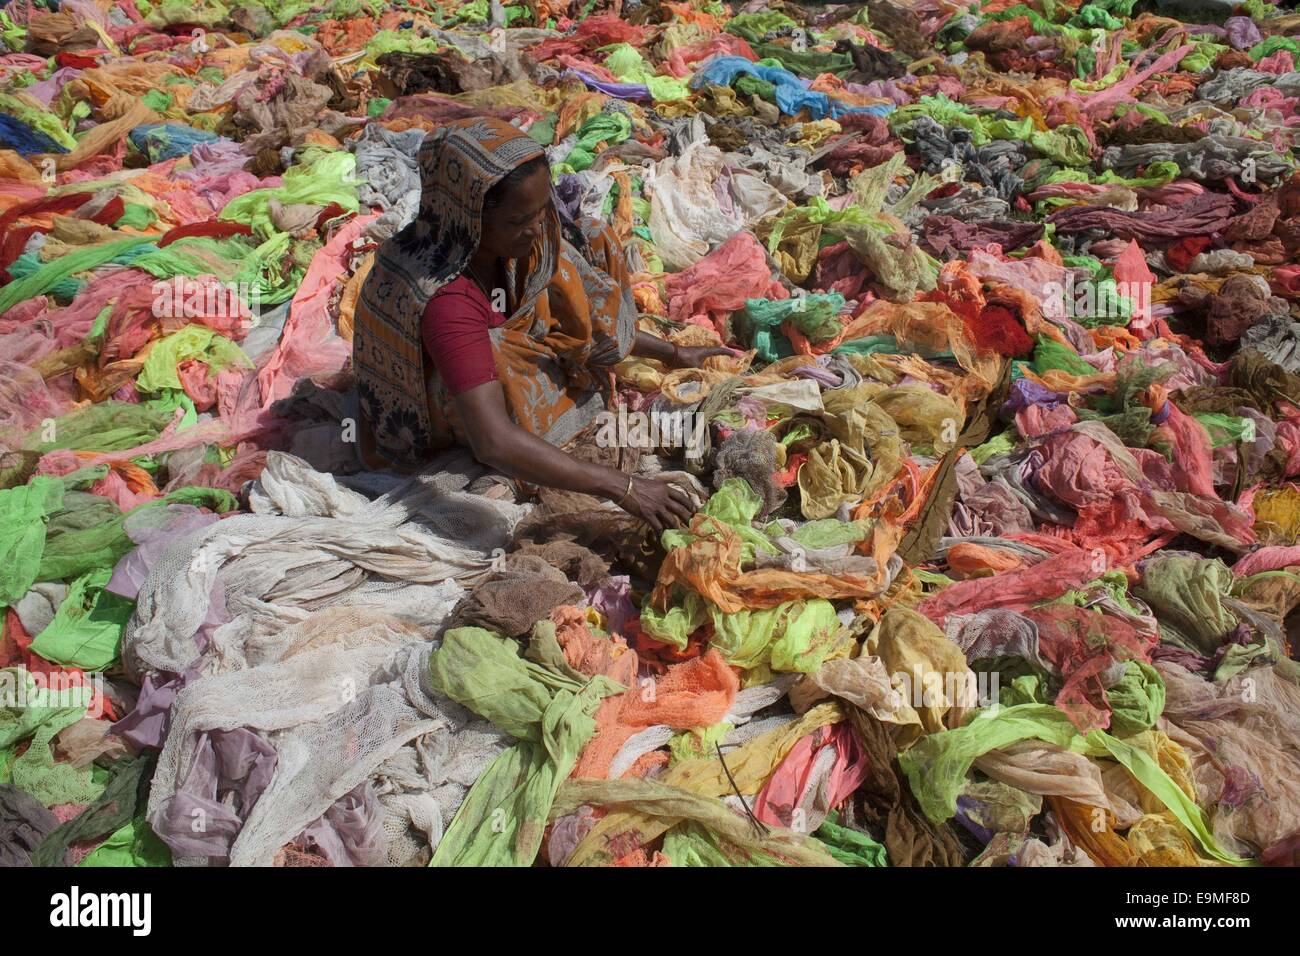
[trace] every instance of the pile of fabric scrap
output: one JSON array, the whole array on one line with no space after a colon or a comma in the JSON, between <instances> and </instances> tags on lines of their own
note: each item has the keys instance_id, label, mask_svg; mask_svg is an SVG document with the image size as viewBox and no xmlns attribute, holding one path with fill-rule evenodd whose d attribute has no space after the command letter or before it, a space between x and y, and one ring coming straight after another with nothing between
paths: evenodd
<instances>
[{"instance_id":1,"label":"pile of fabric scrap","mask_svg":"<svg viewBox=\"0 0 1300 956\"><path fill-rule=\"evenodd\" d=\"M0 14L0 865L1247 866L1300 860L1300 216L1300 16L1269 0L883 0L861 4L639 0L285 0L9 0ZM626 246L642 328L683 345L734 345L739 356L685 371L630 357L617 368L618 415L699 424L696 441L615 439L620 468L679 480L697 494L694 519L657 537L608 501L553 491L519 504L484 494L484 468L454 449L414 476L357 470L349 361L355 301L378 247L416 214L420 141L447 120L482 114L509 120L546 148L562 215L606 220ZM599 433L587 452L611 460Z\"/></svg>"}]
</instances>

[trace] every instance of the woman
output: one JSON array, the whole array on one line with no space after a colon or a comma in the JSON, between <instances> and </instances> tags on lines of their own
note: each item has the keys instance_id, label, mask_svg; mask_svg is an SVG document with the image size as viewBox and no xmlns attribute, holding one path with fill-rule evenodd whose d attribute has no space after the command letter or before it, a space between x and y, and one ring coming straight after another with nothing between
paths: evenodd
<instances>
[{"instance_id":1,"label":"woman","mask_svg":"<svg viewBox=\"0 0 1300 956\"><path fill-rule=\"evenodd\" d=\"M362 453L368 463L412 467L452 443L466 444L480 463L526 483L606 497L659 530L685 521L691 514L686 492L672 483L632 477L602 465L577 460L561 450L606 411L613 366L630 353L686 368L727 349L682 349L635 329L637 316L621 248L610 231L589 220L563 231L552 196L550 173L542 147L499 119L474 118L450 123L427 138L419 154L423 188L417 219L383 246L358 298L353 361L360 396Z\"/></svg>"}]
</instances>

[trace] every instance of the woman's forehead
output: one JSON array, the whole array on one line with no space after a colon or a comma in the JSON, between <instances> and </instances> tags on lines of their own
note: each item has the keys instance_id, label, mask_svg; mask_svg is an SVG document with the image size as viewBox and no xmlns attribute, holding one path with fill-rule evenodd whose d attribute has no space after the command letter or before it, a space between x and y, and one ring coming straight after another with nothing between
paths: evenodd
<instances>
[{"instance_id":1,"label":"woman's forehead","mask_svg":"<svg viewBox=\"0 0 1300 956\"><path fill-rule=\"evenodd\" d=\"M510 201L506 208L511 214L528 209L533 211L545 205L550 200L551 190L549 171L542 166L507 191Z\"/></svg>"}]
</instances>

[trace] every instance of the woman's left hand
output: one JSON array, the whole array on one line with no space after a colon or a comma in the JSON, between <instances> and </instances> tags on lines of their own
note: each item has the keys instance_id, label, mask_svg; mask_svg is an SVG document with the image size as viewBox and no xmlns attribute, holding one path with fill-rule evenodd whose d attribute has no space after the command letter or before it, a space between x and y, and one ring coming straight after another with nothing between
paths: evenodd
<instances>
[{"instance_id":1,"label":"woman's left hand","mask_svg":"<svg viewBox=\"0 0 1300 956\"><path fill-rule=\"evenodd\" d=\"M713 356L722 356L735 357L744 353L725 347L688 347L674 346L672 359L668 364L675 368L699 368L706 359Z\"/></svg>"}]
</instances>

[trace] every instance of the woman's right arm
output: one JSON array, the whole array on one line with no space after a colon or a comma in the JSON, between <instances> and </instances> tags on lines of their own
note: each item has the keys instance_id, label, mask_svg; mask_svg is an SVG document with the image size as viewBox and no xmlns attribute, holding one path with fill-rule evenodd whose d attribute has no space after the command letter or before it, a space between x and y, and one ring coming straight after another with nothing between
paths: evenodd
<instances>
[{"instance_id":1,"label":"woman's right arm","mask_svg":"<svg viewBox=\"0 0 1300 956\"><path fill-rule=\"evenodd\" d=\"M457 394L454 400L475 459L487 466L530 484L590 494L618 502L630 513L645 520L656 532L689 521L692 512L681 489L667 482L640 478L632 478L632 492L624 497L628 487L628 475L603 465L577 460L516 424L510 419L502 387L495 379Z\"/></svg>"}]
</instances>

